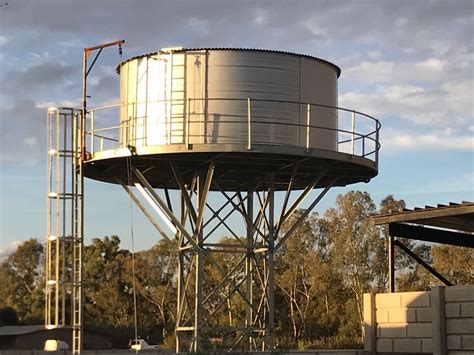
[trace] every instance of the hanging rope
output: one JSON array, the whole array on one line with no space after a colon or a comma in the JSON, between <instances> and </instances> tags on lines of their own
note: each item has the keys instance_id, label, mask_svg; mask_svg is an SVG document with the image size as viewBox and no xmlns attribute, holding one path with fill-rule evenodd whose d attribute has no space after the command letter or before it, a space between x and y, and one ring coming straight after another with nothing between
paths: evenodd
<instances>
[{"instance_id":1,"label":"hanging rope","mask_svg":"<svg viewBox=\"0 0 474 355\"><path fill-rule=\"evenodd\" d=\"M132 281L133 297L134 319L134 338L135 342L138 338L137 317L137 298L136 293L135 270L135 259L134 236L134 230L133 207L133 202L130 196L130 228L132 248ZM127 183L130 187L132 183L132 175L131 156L126 158L127 166Z\"/></svg>"}]
</instances>

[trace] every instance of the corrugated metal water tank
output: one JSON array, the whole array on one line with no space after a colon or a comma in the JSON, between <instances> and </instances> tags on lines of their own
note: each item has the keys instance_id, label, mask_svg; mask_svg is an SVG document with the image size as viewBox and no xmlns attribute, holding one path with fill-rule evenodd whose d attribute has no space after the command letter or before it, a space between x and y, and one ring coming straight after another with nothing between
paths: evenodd
<instances>
[{"instance_id":1,"label":"corrugated metal water tank","mask_svg":"<svg viewBox=\"0 0 474 355\"><path fill-rule=\"evenodd\" d=\"M119 65L121 95L121 145L146 146L189 143L194 144L245 143L248 139L248 120L250 114L252 146L262 144L267 145L306 146L308 114L312 126L318 126L310 129L310 148L337 150L337 110L333 108L337 106L337 80L341 70L333 64L317 58L284 52L241 49L177 49L162 51L129 59ZM331 107L312 107L308 113L308 103L326 105Z\"/></svg>"}]
</instances>

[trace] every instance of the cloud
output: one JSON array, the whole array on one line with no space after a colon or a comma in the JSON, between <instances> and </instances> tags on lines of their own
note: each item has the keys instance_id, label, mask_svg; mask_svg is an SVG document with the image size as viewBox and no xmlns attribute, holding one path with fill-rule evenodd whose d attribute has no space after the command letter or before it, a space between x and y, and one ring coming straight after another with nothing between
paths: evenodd
<instances>
[{"instance_id":1,"label":"cloud","mask_svg":"<svg viewBox=\"0 0 474 355\"><path fill-rule=\"evenodd\" d=\"M466 78L458 82L447 81L438 85L408 84L395 84L377 85L368 93L358 93L350 90L339 95L339 105L350 108L354 108L375 116L389 125L400 125L400 120L405 120L420 125L436 127L467 128L474 116L474 104L471 96L473 91L473 82L471 78Z\"/></svg>"},{"instance_id":2,"label":"cloud","mask_svg":"<svg viewBox=\"0 0 474 355\"><path fill-rule=\"evenodd\" d=\"M0 164L8 164L29 166L38 164L38 162L44 161L46 152L46 110L37 107L34 101L29 99L17 99L13 104L11 108L5 109L0 111L0 126L1 130L0 151Z\"/></svg>"},{"instance_id":3,"label":"cloud","mask_svg":"<svg viewBox=\"0 0 474 355\"><path fill-rule=\"evenodd\" d=\"M11 69L4 74L1 79L3 83L8 83L8 85L2 85L1 91L18 97L18 94L33 93L37 90L47 87L53 88L64 83L64 80L74 75L79 73L79 68L72 66L59 63L49 62L42 62L44 63L35 64L23 70L15 69Z\"/></svg>"},{"instance_id":4,"label":"cloud","mask_svg":"<svg viewBox=\"0 0 474 355\"><path fill-rule=\"evenodd\" d=\"M451 129L435 130L427 132L420 130L399 130L390 128L382 131L381 142L383 151L395 152L408 150L412 151L441 151L450 150L465 151L469 152L474 150L474 136L470 134L466 134L462 131L455 131Z\"/></svg>"},{"instance_id":5,"label":"cloud","mask_svg":"<svg viewBox=\"0 0 474 355\"><path fill-rule=\"evenodd\" d=\"M6 259L9 255L16 251L16 250L23 242L24 241L17 240L12 242L7 246L5 247L0 247L0 262L1 262Z\"/></svg>"},{"instance_id":6,"label":"cloud","mask_svg":"<svg viewBox=\"0 0 474 355\"><path fill-rule=\"evenodd\" d=\"M430 83L436 82L444 77L444 69L447 65L447 61L434 58L428 58L421 61L409 63L409 62L377 61L364 61L344 70L344 76L346 80L355 80L367 83L384 83L388 82L395 83L419 82Z\"/></svg>"},{"instance_id":7,"label":"cloud","mask_svg":"<svg viewBox=\"0 0 474 355\"><path fill-rule=\"evenodd\" d=\"M5 98L0 107L2 124L8 119L8 128L1 133L1 161L10 161L13 155L18 159L24 154L24 161L38 161L38 147L44 147L44 107L61 103L76 107L81 95L81 64L82 48L117 39L125 39L124 54L128 57L156 50L162 47L180 45L187 47L216 46L269 48L306 53L330 60L342 66L340 105L370 113L382 120L383 128L403 130L403 124L425 126L427 132L434 132L446 126L457 132L472 126L473 108L472 104L474 47L472 40L474 3L470 0L418 2L409 0L368 2L347 2L323 0L303 0L292 2L280 0L244 1L158 1L144 0L139 2L119 1L114 3L85 0L80 2L16 0L1 15L2 71L0 94ZM90 107L109 101L118 96L118 77L114 72L118 60L117 51L106 49L90 76ZM12 152L7 148L20 141L24 147ZM444 142L444 146L458 149L455 143ZM27 124L23 117L30 117Z\"/></svg>"}]
</instances>

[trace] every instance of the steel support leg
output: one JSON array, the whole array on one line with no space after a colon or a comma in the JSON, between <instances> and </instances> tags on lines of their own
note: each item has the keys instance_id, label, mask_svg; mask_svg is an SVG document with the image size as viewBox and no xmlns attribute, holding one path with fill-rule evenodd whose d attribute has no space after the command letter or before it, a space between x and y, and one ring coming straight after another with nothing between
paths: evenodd
<instances>
[{"instance_id":1,"label":"steel support leg","mask_svg":"<svg viewBox=\"0 0 474 355\"><path fill-rule=\"evenodd\" d=\"M195 294L194 327L193 351L197 352L201 350L201 334L202 312L202 299L203 273L204 259L202 254L203 232L200 227L205 206L205 200L209 189L205 190L206 180L202 172L198 177L197 200L197 205L199 208L197 215L195 236L196 238L196 244L201 248L195 252Z\"/></svg>"},{"instance_id":2,"label":"steel support leg","mask_svg":"<svg viewBox=\"0 0 474 355\"><path fill-rule=\"evenodd\" d=\"M245 272L246 280L246 295L248 299L250 304L246 304L246 320L245 324L247 329L247 338L245 350L249 351L253 350L252 345L253 311L252 307L253 303L253 281L252 272L253 274L254 246L253 240L254 232L254 225L250 223L246 223L247 235L247 243L246 266ZM247 196L247 221L253 221L253 191L250 189L248 189Z\"/></svg>"},{"instance_id":3,"label":"steel support leg","mask_svg":"<svg viewBox=\"0 0 474 355\"><path fill-rule=\"evenodd\" d=\"M214 164L210 162L206 170L181 171L177 163L169 164L180 192L180 210L175 216L167 197L167 204L152 187L142 172L132 168L134 174L149 196L177 231L179 261L178 265L176 335L176 352L190 351L195 352L208 351L206 336L220 336L228 349L252 351L257 350L272 351L275 347L275 253L299 226L330 188L332 184L316 195L309 207L288 229L284 236L279 235L280 227L289 221L292 215L327 171L322 171L300 194L293 204L289 203L294 181L289 182L282 208L276 206L275 193L275 174L263 178L257 192L254 185L248 187L244 199L241 189L245 184L225 192L216 182L212 183ZM241 237L226 220L234 212L241 214L247 235ZM226 198L219 206L213 206L216 200L206 201L212 185ZM220 228L225 228L230 239L219 243L212 237L223 237ZM291 179L296 179L296 167ZM230 321L223 321L227 316ZM235 192L230 196L229 191ZM274 215L278 210L279 216ZM200 169L205 169L203 164Z\"/></svg>"},{"instance_id":4,"label":"steel support leg","mask_svg":"<svg viewBox=\"0 0 474 355\"><path fill-rule=\"evenodd\" d=\"M275 243L274 224L275 226L274 220L275 202L274 198L275 192L274 178L273 174L270 178L270 186L268 194L269 203L268 228L268 276L267 292L268 296L268 348L271 352L274 347L274 335L275 331L274 310L274 257Z\"/></svg>"}]
</instances>

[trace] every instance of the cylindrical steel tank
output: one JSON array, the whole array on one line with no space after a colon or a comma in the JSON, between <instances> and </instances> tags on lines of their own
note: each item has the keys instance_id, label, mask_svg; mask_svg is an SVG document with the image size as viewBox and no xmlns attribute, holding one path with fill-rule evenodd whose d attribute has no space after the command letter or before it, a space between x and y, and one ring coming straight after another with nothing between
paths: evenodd
<instances>
[{"instance_id":1,"label":"cylindrical steel tank","mask_svg":"<svg viewBox=\"0 0 474 355\"><path fill-rule=\"evenodd\" d=\"M274 51L241 49L179 49L175 48L132 58L119 64L121 107L121 127L120 142L122 147L184 144L242 143L248 141L250 120L251 132L252 145L272 145L306 147L328 150L337 150L337 109L337 81L341 70L333 64L318 58L290 53ZM324 105L310 107L309 103ZM308 130L308 123L314 127Z\"/></svg>"}]
</instances>

